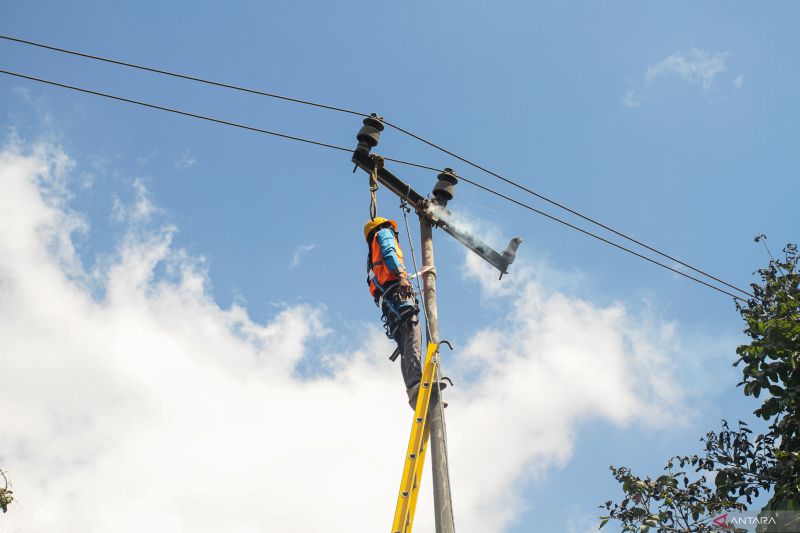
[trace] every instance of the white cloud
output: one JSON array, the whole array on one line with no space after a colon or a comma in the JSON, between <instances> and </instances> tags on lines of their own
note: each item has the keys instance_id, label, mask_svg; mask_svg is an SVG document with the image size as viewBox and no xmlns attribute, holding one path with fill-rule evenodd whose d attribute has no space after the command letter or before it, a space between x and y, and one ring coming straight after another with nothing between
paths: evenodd
<instances>
[{"instance_id":1,"label":"white cloud","mask_svg":"<svg viewBox=\"0 0 800 533\"><path fill-rule=\"evenodd\" d=\"M190 168L196 164L197 160L191 153L189 149L187 149L176 159L174 160L173 165L176 170L185 170Z\"/></svg>"},{"instance_id":2,"label":"white cloud","mask_svg":"<svg viewBox=\"0 0 800 533\"><path fill-rule=\"evenodd\" d=\"M712 87L714 80L718 75L726 70L725 62L728 54L724 52L711 52L694 49L688 56L678 52L649 67L645 75L645 81L649 84L659 77L671 75L676 75L692 83L699 84L704 90L708 90Z\"/></svg>"},{"instance_id":3,"label":"white cloud","mask_svg":"<svg viewBox=\"0 0 800 533\"><path fill-rule=\"evenodd\" d=\"M659 427L679 420L687 413L682 409L684 393L674 377L676 370L671 358L676 346L675 326L646 317L630 315L620 303L604 309L584 300L556 292L548 292L530 269L517 264L513 275L503 280L506 288L499 290L495 272L474 254L468 254L465 274L481 282L485 297L506 303L511 310L498 324L478 331L461 351L461 365L481 372L482 378L467 389L455 388L451 394L462 408L452 414L451 442L469 442L469 447L454 446L455 482L469 479L487 490L483 493L471 493L466 505L485 521L487 531L499 531L517 513L525 509L516 486L509 481L529 478L546 467L564 464L571 455L576 426L585 419L602 419L625 427L635 422ZM502 435L502 453L493 453L491 462L484 459L486 451L498 447L498 435ZM480 426L480 433L468 430Z\"/></svg>"},{"instance_id":4,"label":"white cloud","mask_svg":"<svg viewBox=\"0 0 800 533\"><path fill-rule=\"evenodd\" d=\"M322 350L328 332L318 306L288 306L266 323L254 322L241 305L222 310L209 295L203 263L172 245L172 228L149 232L129 218L130 230L101 271L89 276L76 258L72 235L87 224L66 207L63 179L70 162L59 150L43 147L26 152L15 146L0 152L0 366L4 377L1 389L0 464L12 477L18 502L2 520L8 531L84 533L157 531L230 532L370 532L386 528L391 519L410 420L398 369L382 356L392 351L376 323L348 336L345 354ZM500 291L483 266L470 258L467 271L485 287L485 299L504 298L510 310L505 320L474 333L462 350L444 356L447 371L459 385L449 393L448 426L456 517L461 532L501 531L525 510L517 489L539 471L568 461L580 421L591 418L622 426L634 423L660 424L681 402L670 362L676 333L671 325L630 315L622 304L601 308L581 299L545 290L540 280L520 263ZM421 495L415 532L433 531L430 489ZM313 352L330 371L319 377L298 376L297 365ZM157 265L164 265L167 275L155 275ZM89 278L104 290L94 291Z\"/></svg>"},{"instance_id":5,"label":"white cloud","mask_svg":"<svg viewBox=\"0 0 800 533\"><path fill-rule=\"evenodd\" d=\"M744 79L742 75L739 75L734 79L732 83L733 83L734 87L738 88L742 87L744 83Z\"/></svg>"},{"instance_id":6,"label":"white cloud","mask_svg":"<svg viewBox=\"0 0 800 533\"><path fill-rule=\"evenodd\" d=\"M130 205L126 205L116 194L112 198L111 218L116 222L139 223L149 221L153 215L161 211L152 202L146 186L141 178L135 178L133 183L134 199Z\"/></svg>"},{"instance_id":7,"label":"white cloud","mask_svg":"<svg viewBox=\"0 0 800 533\"><path fill-rule=\"evenodd\" d=\"M641 104L636 97L637 89L629 89L622 98L621 101L624 106L631 108L639 107Z\"/></svg>"},{"instance_id":8,"label":"white cloud","mask_svg":"<svg viewBox=\"0 0 800 533\"><path fill-rule=\"evenodd\" d=\"M292 269L302 264L303 261L306 255L317 247L316 244L306 244L298 246L294 251L292 258L288 268Z\"/></svg>"},{"instance_id":9,"label":"white cloud","mask_svg":"<svg viewBox=\"0 0 800 533\"><path fill-rule=\"evenodd\" d=\"M641 106L643 98L647 97L651 87L657 79L669 76L676 76L690 83L701 87L704 92L708 93L714 86L716 79L727 70L726 61L728 56L728 52L711 52L697 49L693 49L689 54L677 52L648 67L643 78L643 82L626 90L620 101L621 105L628 108L636 108ZM734 87L740 88L744 80L740 75L732 81Z\"/></svg>"}]
</instances>

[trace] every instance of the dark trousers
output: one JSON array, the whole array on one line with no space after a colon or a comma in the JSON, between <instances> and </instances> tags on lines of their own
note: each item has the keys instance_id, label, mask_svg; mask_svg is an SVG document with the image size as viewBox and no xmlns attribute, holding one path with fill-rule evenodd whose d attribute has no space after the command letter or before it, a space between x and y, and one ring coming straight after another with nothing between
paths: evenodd
<instances>
[{"instance_id":1,"label":"dark trousers","mask_svg":"<svg viewBox=\"0 0 800 533\"><path fill-rule=\"evenodd\" d=\"M381 307L384 325L388 337L394 339L397 343L401 357L400 361L401 371L406 389L410 389L419 383L421 379L421 358L422 340L419 319L419 310L416 299L412 296L408 295L401 296L398 292L398 287L395 283L388 286L382 298L375 302Z\"/></svg>"},{"instance_id":2,"label":"dark trousers","mask_svg":"<svg viewBox=\"0 0 800 533\"><path fill-rule=\"evenodd\" d=\"M406 389L410 389L421 381L421 352L422 340L418 314L412 316L407 318L400 323L394 336L400 351L400 363L402 375Z\"/></svg>"}]
</instances>

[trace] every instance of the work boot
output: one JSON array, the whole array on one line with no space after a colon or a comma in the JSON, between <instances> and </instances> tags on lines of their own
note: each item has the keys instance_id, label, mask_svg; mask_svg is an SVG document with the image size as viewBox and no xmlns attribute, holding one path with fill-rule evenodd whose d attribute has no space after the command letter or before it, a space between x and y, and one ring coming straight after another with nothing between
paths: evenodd
<instances>
[{"instance_id":1,"label":"work boot","mask_svg":"<svg viewBox=\"0 0 800 533\"><path fill-rule=\"evenodd\" d=\"M413 386L407 390L409 400L409 404L412 409L415 410L418 397L419 393L420 383L418 383ZM440 380L438 390L434 382L433 387L433 391L443 390L447 387L447 383ZM443 406L447 408L447 403L443 401Z\"/></svg>"}]
</instances>

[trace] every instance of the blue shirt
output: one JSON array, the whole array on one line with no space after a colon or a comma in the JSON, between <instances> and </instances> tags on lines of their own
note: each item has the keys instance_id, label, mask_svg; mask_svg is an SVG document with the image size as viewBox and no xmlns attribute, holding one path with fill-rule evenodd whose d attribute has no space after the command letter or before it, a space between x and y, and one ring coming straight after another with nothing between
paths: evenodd
<instances>
[{"instance_id":1,"label":"blue shirt","mask_svg":"<svg viewBox=\"0 0 800 533\"><path fill-rule=\"evenodd\" d=\"M382 228L377 234L377 238L383 260L385 265L394 275L398 275L402 271L406 271L402 261L397 254L397 243L394 231L389 228Z\"/></svg>"}]
</instances>

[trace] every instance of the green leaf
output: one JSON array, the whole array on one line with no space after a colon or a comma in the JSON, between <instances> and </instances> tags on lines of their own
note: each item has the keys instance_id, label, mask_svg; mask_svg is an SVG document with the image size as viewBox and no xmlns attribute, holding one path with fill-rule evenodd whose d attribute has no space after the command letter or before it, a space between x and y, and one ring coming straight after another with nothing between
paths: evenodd
<instances>
[{"instance_id":1,"label":"green leaf","mask_svg":"<svg viewBox=\"0 0 800 533\"><path fill-rule=\"evenodd\" d=\"M784 389L777 385L770 385L768 388L769 392L774 396L780 396L784 394L785 393Z\"/></svg>"}]
</instances>

